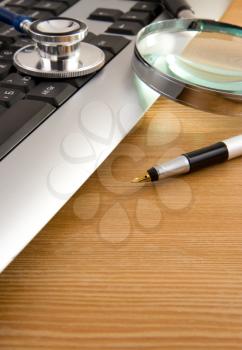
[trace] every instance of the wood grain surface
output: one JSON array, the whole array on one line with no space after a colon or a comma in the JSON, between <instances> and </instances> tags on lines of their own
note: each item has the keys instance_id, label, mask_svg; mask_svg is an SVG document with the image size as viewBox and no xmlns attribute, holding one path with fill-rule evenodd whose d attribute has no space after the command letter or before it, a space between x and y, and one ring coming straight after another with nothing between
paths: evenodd
<instances>
[{"instance_id":1,"label":"wood grain surface","mask_svg":"<svg viewBox=\"0 0 242 350\"><path fill-rule=\"evenodd\" d=\"M153 185L135 186L130 184L130 179L154 163L240 133L242 129L242 118L221 116L197 111L160 98L135 128L98 170L63 209L0 276L0 350L109 350L154 350L224 350L242 349L242 193L241 158L188 176ZM242 17L242 0L236 0L225 18L241 25Z\"/></svg>"}]
</instances>

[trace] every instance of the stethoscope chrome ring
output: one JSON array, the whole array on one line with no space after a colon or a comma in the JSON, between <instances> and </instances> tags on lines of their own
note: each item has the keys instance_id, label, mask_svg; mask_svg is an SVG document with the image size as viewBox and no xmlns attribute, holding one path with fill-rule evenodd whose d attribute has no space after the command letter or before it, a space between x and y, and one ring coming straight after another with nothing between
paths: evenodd
<instances>
[{"instance_id":1,"label":"stethoscope chrome ring","mask_svg":"<svg viewBox=\"0 0 242 350\"><path fill-rule=\"evenodd\" d=\"M83 22L65 17L51 17L45 20L38 20L33 22L29 24L28 32L31 37L34 41L38 43L49 44L61 44L63 43L68 44L82 41L86 36L88 32L88 26Z\"/></svg>"}]
</instances>

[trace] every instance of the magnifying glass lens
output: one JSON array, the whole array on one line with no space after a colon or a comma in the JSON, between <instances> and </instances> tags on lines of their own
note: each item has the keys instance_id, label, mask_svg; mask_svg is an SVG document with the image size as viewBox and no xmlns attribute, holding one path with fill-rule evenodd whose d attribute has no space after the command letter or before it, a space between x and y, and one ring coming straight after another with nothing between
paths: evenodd
<instances>
[{"instance_id":1,"label":"magnifying glass lens","mask_svg":"<svg viewBox=\"0 0 242 350\"><path fill-rule=\"evenodd\" d=\"M137 46L138 50L142 57L147 63L166 76L183 82L208 88L237 94L242 91L242 37L233 35L224 31L225 30L210 32L202 32L197 30L187 29L181 30L181 25L182 21L170 21L155 24L149 29L149 33L144 33L138 39Z\"/></svg>"}]
</instances>

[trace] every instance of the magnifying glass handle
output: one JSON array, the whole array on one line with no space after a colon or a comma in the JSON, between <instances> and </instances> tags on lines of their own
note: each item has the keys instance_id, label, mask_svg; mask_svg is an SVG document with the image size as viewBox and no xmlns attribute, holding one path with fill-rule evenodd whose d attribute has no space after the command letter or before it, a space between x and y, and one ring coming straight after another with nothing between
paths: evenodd
<instances>
[{"instance_id":1,"label":"magnifying glass handle","mask_svg":"<svg viewBox=\"0 0 242 350\"><path fill-rule=\"evenodd\" d=\"M26 31L23 29L22 24L25 20L26 21L32 22L32 19L30 17L24 16L19 15L4 8L0 8L0 22L2 22L14 27L16 30L22 33Z\"/></svg>"},{"instance_id":2,"label":"magnifying glass handle","mask_svg":"<svg viewBox=\"0 0 242 350\"><path fill-rule=\"evenodd\" d=\"M173 17L180 17L179 14L183 11L190 11L193 13L191 6L189 5L187 1L183 0L163 0L163 3L168 11L172 14Z\"/></svg>"}]
</instances>

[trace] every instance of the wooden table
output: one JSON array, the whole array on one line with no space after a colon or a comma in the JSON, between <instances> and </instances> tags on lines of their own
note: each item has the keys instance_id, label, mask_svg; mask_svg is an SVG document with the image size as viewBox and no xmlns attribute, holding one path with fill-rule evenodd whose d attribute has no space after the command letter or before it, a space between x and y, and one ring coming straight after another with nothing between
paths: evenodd
<instances>
[{"instance_id":1,"label":"wooden table","mask_svg":"<svg viewBox=\"0 0 242 350\"><path fill-rule=\"evenodd\" d=\"M130 134L85 185L0 277L0 350L43 350L98 350L118 349L123 350L153 350L242 349L242 192L241 159L236 160L186 177L167 181L156 185L136 186L130 184L130 179L158 160L164 160L179 154L240 133L242 129L242 117L219 116L197 111L160 98ZM241 24L242 19L242 2L238 0L227 14L226 19Z\"/></svg>"}]
</instances>

